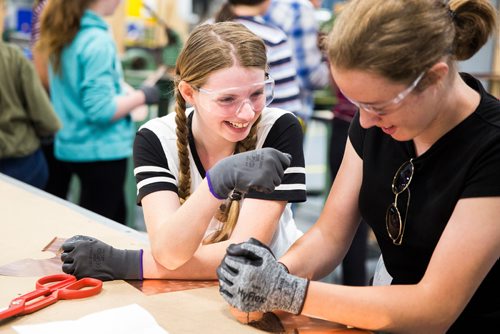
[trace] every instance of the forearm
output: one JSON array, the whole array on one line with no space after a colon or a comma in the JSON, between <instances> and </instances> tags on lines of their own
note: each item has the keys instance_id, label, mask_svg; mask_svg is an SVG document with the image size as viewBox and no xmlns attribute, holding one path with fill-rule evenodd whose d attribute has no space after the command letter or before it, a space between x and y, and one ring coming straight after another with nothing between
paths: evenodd
<instances>
[{"instance_id":1,"label":"forearm","mask_svg":"<svg viewBox=\"0 0 500 334\"><path fill-rule=\"evenodd\" d=\"M345 252L337 255L337 244L327 241L319 228L313 227L306 234L296 241L285 255L279 261L284 263L291 273L297 276L312 279L321 279L330 273L335 267L339 265Z\"/></svg>"},{"instance_id":2,"label":"forearm","mask_svg":"<svg viewBox=\"0 0 500 334\"><path fill-rule=\"evenodd\" d=\"M117 120L126 116L137 107L143 105L145 102L145 94L138 90L134 90L128 94L116 97L116 103L117 107L114 115L112 120Z\"/></svg>"},{"instance_id":3,"label":"forearm","mask_svg":"<svg viewBox=\"0 0 500 334\"><path fill-rule=\"evenodd\" d=\"M323 211L317 222L298 240L294 243L290 249L280 260L285 264L292 274L311 279L320 279L327 275L339 265L345 256L351 243L360 221L358 214L349 214L350 211L342 212L342 206L337 206L337 200L333 191L328 198ZM343 225L333 223L339 221L347 222ZM343 208L348 206L346 203Z\"/></svg>"},{"instance_id":4,"label":"forearm","mask_svg":"<svg viewBox=\"0 0 500 334\"><path fill-rule=\"evenodd\" d=\"M353 287L329 284L318 282L310 282L302 314L365 329L375 330L394 331L400 333L444 333L454 319L447 311L445 298L440 300L433 296L430 290L422 285L403 285L368 287Z\"/></svg>"},{"instance_id":5,"label":"forearm","mask_svg":"<svg viewBox=\"0 0 500 334\"><path fill-rule=\"evenodd\" d=\"M206 180L200 185L184 204L179 207L165 219L154 212L152 214L157 216L153 218L146 214L146 221L152 249L155 259L163 266L171 270L177 269L191 259L199 247L203 240L207 228L221 202L210 193ZM152 224L147 220L157 220L157 224Z\"/></svg>"},{"instance_id":6,"label":"forearm","mask_svg":"<svg viewBox=\"0 0 500 334\"><path fill-rule=\"evenodd\" d=\"M353 180L362 180L358 173L352 173L359 168L355 165L361 165L358 157L354 159L344 159L328 197L318 220L304 236L296 242L281 260L289 269L291 273L303 277L318 279L330 273L343 259L348 250L360 223L360 215L357 209L358 192L354 191ZM348 150L354 154L354 150ZM352 171L348 175L347 170Z\"/></svg>"},{"instance_id":7,"label":"forearm","mask_svg":"<svg viewBox=\"0 0 500 334\"><path fill-rule=\"evenodd\" d=\"M149 258L145 257L145 272L148 274L147 278L192 279L216 279L216 269L220 264L222 259L226 253L227 247L231 244L248 240L251 237L255 237L269 245L276 230L279 219L286 205L286 202L278 201L269 201L253 199L246 199L240 210L238 222L229 239L225 241L211 244L200 245L189 260L181 266L173 270L169 270L156 261L150 256Z\"/></svg>"},{"instance_id":8,"label":"forearm","mask_svg":"<svg viewBox=\"0 0 500 334\"><path fill-rule=\"evenodd\" d=\"M143 258L143 270L145 279L176 279L199 280L216 280L216 268L220 263L230 242L227 241L223 242L201 246L195 253L186 263L174 270L169 270L156 261L153 257L150 251L144 251Z\"/></svg>"}]
</instances>

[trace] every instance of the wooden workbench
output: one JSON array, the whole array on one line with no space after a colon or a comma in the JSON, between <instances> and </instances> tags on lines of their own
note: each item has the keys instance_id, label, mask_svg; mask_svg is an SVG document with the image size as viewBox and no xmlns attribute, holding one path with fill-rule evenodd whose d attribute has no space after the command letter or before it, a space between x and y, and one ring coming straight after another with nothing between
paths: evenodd
<instances>
[{"instance_id":1,"label":"wooden workbench","mask_svg":"<svg viewBox=\"0 0 500 334\"><path fill-rule=\"evenodd\" d=\"M33 263L59 260L53 252L41 251L55 238L68 238L76 234L90 235L119 248L141 248L148 244L146 235L119 224L65 201L0 174L0 271L14 264L18 264L16 276L0 275L0 308L7 306L13 298L33 290L36 280L41 276L30 276L29 272L34 270ZM62 300L34 313L0 322L0 333L16 333L12 326L42 323L51 321L74 320L91 313L132 304L138 304L147 310L165 330L171 334L180 333L264 333L262 331L236 321L224 300L220 296L216 285L209 287L180 291L150 294L144 293L127 282L119 280L104 283L103 290L100 294L89 298L76 300ZM367 333L359 330L348 330L343 326L303 317L285 316L284 321L292 327L299 327L297 332L295 328L289 333Z\"/></svg>"}]
</instances>

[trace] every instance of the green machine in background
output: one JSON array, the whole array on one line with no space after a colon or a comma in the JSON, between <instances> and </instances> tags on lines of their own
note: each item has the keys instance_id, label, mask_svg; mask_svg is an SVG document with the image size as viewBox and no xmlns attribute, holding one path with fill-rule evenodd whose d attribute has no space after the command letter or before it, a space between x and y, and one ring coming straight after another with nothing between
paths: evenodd
<instances>
[{"instance_id":1,"label":"green machine in background","mask_svg":"<svg viewBox=\"0 0 500 334\"><path fill-rule=\"evenodd\" d=\"M163 48L155 49L140 48L136 47L128 49L122 59L122 64L124 71L125 79L132 87L137 88L143 83L145 79L161 65L166 66L168 72L173 72L177 58L182 49L183 43L179 34L167 25L165 21L151 8L143 1L142 5L150 14L154 18L156 23L165 29L165 33L167 37L167 43ZM157 115L162 117L168 113L169 105L173 97L173 80L167 75L164 76L158 80L156 84L161 93Z\"/></svg>"}]
</instances>

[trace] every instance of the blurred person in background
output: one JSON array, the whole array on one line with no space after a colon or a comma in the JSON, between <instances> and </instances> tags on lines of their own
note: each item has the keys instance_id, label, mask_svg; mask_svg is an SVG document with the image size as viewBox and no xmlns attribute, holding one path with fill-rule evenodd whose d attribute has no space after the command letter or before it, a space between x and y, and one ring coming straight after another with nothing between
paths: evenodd
<instances>
[{"instance_id":1,"label":"blurred person in background","mask_svg":"<svg viewBox=\"0 0 500 334\"><path fill-rule=\"evenodd\" d=\"M122 69L114 40L103 17L113 14L121 0L82 0L78 1L50 0L43 11L41 19L41 31L38 48L49 61L49 84L52 103L63 124L62 130L56 134L54 145L54 155L59 164L58 170L47 186L47 191L62 198L66 198L72 175L77 175L80 181L80 206L123 224L126 219L126 211L124 189L127 166L127 160L131 154L135 128L130 114L136 107L157 103L159 98L159 90L155 87L145 86L127 93L124 90Z\"/></svg>"},{"instance_id":2,"label":"blurred person in background","mask_svg":"<svg viewBox=\"0 0 500 334\"><path fill-rule=\"evenodd\" d=\"M61 126L48 97L33 66L17 46L0 41L0 76L2 80L0 84L0 172L43 190L47 182L49 173L45 157L40 147L42 140L55 134ZM0 0L0 31L3 31L5 8L5 0Z\"/></svg>"},{"instance_id":3,"label":"blurred person in background","mask_svg":"<svg viewBox=\"0 0 500 334\"><path fill-rule=\"evenodd\" d=\"M267 11L271 0L227 0L215 15L214 22L233 21L241 23L262 39L266 46L269 74L275 83L273 100L269 106L280 108L292 112L301 119L305 116L299 94L300 92L295 63L293 57L293 51L285 33L275 26L264 21L261 15Z\"/></svg>"},{"instance_id":4,"label":"blurred person in background","mask_svg":"<svg viewBox=\"0 0 500 334\"><path fill-rule=\"evenodd\" d=\"M280 28L288 36L288 40L292 47L294 59L299 80L300 94L303 109L301 116L307 125L314 111L314 90L326 88L330 83L330 75L327 61L320 49L318 44L319 32L319 25L316 19L314 5L308 0L271 0L270 6L263 17L265 21Z\"/></svg>"}]
</instances>

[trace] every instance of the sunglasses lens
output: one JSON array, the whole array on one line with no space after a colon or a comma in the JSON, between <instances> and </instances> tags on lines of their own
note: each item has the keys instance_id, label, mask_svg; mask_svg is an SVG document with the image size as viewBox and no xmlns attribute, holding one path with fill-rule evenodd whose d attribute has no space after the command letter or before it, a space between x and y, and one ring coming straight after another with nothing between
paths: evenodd
<instances>
[{"instance_id":1,"label":"sunglasses lens","mask_svg":"<svg viewBox=\"0 0 500 334\"><path fill-rule=\"evenodd\" d=\"M402 165L397 172L393 183L393 190L395 194L399 194L405 190L408 186L410 182L413 175L414 167L412 162L408 160L408 162Z\"/></svg>"},{"instance_id":2,"label":"sunglasses lens","mask_svg":"<svg viewBox=\"0 0 500 334\"><path fill-rule=\"evenodd\" d=\"M395 205L391 204L387 210L386 215L386 227L389 234L389 235L393 241L394 240L398 239L401 233L402 229L402 224L401 217L399 211Z\"/></svg>"}]
</instances>

